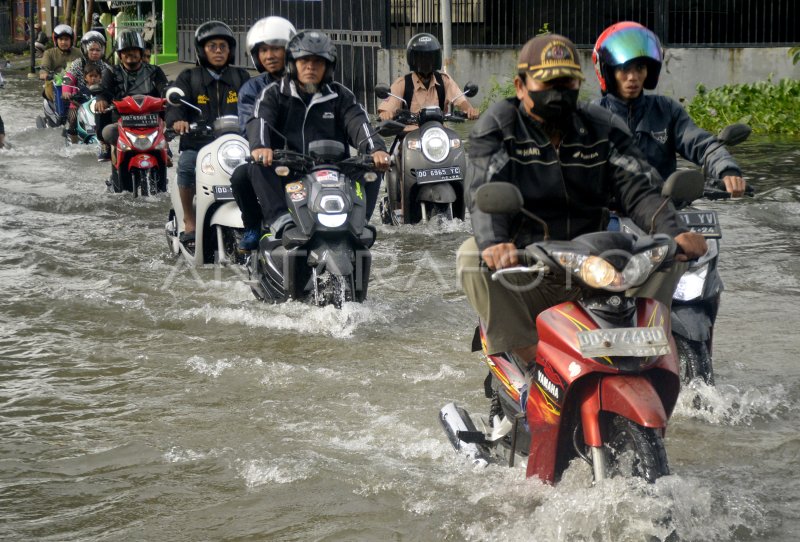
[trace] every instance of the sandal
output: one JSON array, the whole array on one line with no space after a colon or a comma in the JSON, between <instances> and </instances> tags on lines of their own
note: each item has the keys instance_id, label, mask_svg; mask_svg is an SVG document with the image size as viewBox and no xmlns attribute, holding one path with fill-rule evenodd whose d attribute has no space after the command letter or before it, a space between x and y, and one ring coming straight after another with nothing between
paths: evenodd
<instances>
[{"instance_id":1,"label":"sandal","mask_svg":"<svg viewBox=\"0 0 800 542\"><path fill-rule=\"evenodd\" d=\"M194 253L195 247L195 232L182 232L179 236L179 241L186 249L192 253Z\"/></svg>"}]
</instances>

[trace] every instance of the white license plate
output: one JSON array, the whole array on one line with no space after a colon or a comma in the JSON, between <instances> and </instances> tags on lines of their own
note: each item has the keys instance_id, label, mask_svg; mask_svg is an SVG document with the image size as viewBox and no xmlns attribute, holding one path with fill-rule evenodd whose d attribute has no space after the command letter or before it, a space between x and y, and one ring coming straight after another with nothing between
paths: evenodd
<instances>
[{"instance_id":1,"label":"white license plate","mask_svg":"<svg viewBox=\"0 0 800 542\"><path fill-rule=\"evenodd\" d=\"M670 352L669 342L663 327L643 327L612 329L602 329L577 332L579 347L582 356L590 358L612 356L643 357L664 355Z\"/></svg>"},{"instance_id":2,"label":"white license plate","mask_svg":"<svg viewBox=\"0 0 800 542\"><path fill-rule=\"evenodd\" d=\"M462 172L460 166L445 166L447 167L428 169L420 169L415 172L418 184L443 181L458 180L463 178Z\"/></svg>"},{"instance_id":3,"label":"white license plate","mask_svg":"<svg viewBox=\"0 0 800 542\"><path fill-rule=\"evenodd\" d=\"M213 188L213 193L215 201L230 201L234 199L231 186L227 185L214 185Z\"/></svg>"}]
</instances>

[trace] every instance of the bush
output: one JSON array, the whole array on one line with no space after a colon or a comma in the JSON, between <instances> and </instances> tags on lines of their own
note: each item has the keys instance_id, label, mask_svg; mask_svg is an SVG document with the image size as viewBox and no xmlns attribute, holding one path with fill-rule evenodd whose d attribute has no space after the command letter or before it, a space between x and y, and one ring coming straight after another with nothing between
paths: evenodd
<instances>
[{"instance_id":1,"label":"bush","mask_svg":"<svg viewBox=\"0 0 800 542\"><path fill-rule=\"evenodd\" d=\"M687 112L699 126L714 134L730 123L741 122L750 125L755 133L768 134L782 133L796 135L800 134L800 80L784 79L774 83L770 80L748 84L726 85L709 91L701 84L697 86L698 93L687 107Z\"/></svg>"}]
</instances>

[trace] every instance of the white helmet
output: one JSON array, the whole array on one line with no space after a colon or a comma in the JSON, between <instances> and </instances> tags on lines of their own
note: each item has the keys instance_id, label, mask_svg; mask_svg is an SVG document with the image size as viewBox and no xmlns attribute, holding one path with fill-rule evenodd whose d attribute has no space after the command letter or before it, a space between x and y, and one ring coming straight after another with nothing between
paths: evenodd
<instances>
[{"instance_id":1,"label":"white helmet","mask_svg":"<svg viewBox=\"0 0 800 542\"><path fill-rule=\"evenodd\" d=\"M285 47L289 40L296 34L296 30L293 24L284 18L276 16L271 16L257 21L247 33L246 44L255 68L260 72L266 71L258 59L258 48L262 43L272 46Z\"/></svg>"}]
</instances>

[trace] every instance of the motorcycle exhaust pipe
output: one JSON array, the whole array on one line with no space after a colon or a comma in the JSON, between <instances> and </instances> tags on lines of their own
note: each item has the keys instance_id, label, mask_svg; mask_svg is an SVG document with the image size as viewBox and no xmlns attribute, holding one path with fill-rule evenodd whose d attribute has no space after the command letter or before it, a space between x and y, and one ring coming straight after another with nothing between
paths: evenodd
<instances>
[{"instance_id":1,"label":"motorcycle exhaust pipe","mask_svg":"<svg viewBox=\"0 0 800 542\"><path fill-rule=\"evenodd\" d=\"M485 435L477 430L468 413L451 401L440 410L439 419L448 438L456 451L468 457L475 466L484 467L488 465L488 458L484 452L477 443L485 440Z\"/></svg>"}]
</instances>

